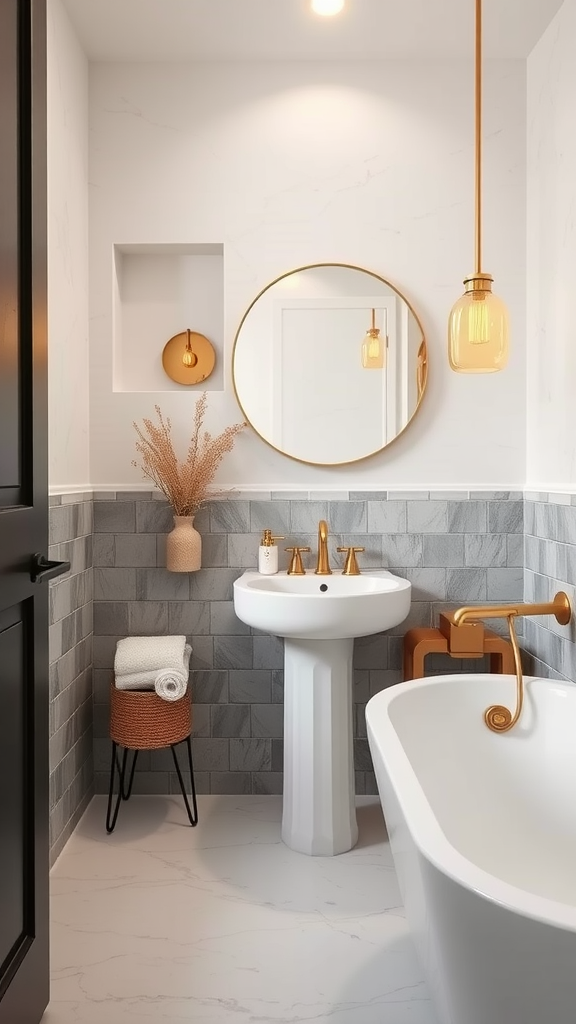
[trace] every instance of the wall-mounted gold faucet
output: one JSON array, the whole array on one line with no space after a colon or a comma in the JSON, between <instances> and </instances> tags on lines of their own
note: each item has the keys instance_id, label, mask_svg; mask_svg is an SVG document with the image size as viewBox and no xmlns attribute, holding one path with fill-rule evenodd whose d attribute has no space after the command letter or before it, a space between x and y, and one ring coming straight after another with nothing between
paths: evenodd
<instances>
[{"instance_id":1,"label":"wall-mounted gold faucet","mask_svg":"<svg viewBox=\"0 0 576 1024\"><path fill-rule=\"evenodd\" d=\"M328 549L328 526L325 520L320 520L318 530L318 546L317 565L314 573L321 575L331 575L332 571L329 564Z\"/></svg>"},{"instance_id":2,"label":"wall-mounted gold faucet","mask_svg":"<svg viewBox=\"0 0 576 1024\"><path fill-rule=\"evenodd\" d=\"M494 705L486 709L484 719L488 728L496 732L506 732L513 728L520 716L523 705L524 690L520 651L513 621L519 616L554 615L559 625L567 625L570 621L572 613L571 603L566 593L560 591L555 596L552 602L527 604L483 606L466 606L459 609L454 613L453 619L456 626L461 626L470 621L503 617L507 619L511 643L513 649L517 683L516 708L514 713L504 706Z\"/></svg>"}]
</instances>

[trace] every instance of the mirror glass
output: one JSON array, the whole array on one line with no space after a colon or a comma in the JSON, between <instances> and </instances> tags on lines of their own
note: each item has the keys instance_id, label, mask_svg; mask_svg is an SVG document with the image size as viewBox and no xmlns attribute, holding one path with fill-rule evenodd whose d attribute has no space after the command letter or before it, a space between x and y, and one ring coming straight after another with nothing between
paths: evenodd
<instances>
[{"instance_id":1,"label":"mirror glass","mask_svg":"<svg viewBox=\"0 0 576 1024\"><path fill-rule=\"evenodd\" d=\"M411 305L387 280L360 268L338 264L320 264L289 272L266 287L250 305L238 329L233 349L233 377L237 398L247 421L268 444L292 458L317 465L337 465L357 461L382 450L405 429L420 405L427 379L427 350L422 327Z\"/></svg>"}]
</instances>

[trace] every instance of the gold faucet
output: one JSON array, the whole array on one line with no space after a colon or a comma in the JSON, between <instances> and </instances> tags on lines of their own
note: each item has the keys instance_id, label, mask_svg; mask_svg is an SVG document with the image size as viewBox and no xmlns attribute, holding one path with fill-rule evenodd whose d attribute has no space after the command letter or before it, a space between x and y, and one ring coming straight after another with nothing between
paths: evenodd
<instances>
[{"instance_id":1,"label":"gold faucet","mask_svg":"<svg viewBox=\"0 0 576 1024\"><path fill-rule=\"evenodd\" d=\"M331 575L332 571L329 564L327 539L328 541L328 526L325 520L320 520L318 530L318 547L317 564L315 574L320 575Z\"/></svg>"},{"instance_id":2,"label":"gold faucet","mask_svg":"<svg viewBox=\"0 0 576 1024\"><path fill-rule=\"evenodd\" d=\"M496 732L506 732L513 728L520 716L523 705L524 691L520 651L513 621L519 616L544 615L554 615L559 625L567 625L570 621L572 613L571 603L566 593L560 591L555 596L552 602L527 604L483 606L466 606L459 609L453 614L453 620L456 626L461 626L470 621L502 617L507 619L510 638L513 650L516 673L516 708L514 714L506 707L499 705L490 706L484 713L484 720L489 729Z\"/></svg>"}]
</instances>

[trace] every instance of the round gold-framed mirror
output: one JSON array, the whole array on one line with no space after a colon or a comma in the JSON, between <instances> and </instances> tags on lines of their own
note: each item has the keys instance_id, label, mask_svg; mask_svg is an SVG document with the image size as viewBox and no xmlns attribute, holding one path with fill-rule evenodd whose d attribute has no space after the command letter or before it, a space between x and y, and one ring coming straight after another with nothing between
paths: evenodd
<instances>
[{"instance_id":1,"label":"round gold-framed mirror","mask_svg":"<svg viewBox=\"0 0 576 1024\"><path fill-rule=\"evenodd\" d=\"M428 369L427 345L421 322L405 296L384 277L354 265L323 262L291 270L272 281L253 299L238 327L232 352L232 371L235 393L244 417L268 445L291 458L312 465L335 466L356 462L381 452L405 431L420 407L426 388Z\"/></svg>"}]
</instances>

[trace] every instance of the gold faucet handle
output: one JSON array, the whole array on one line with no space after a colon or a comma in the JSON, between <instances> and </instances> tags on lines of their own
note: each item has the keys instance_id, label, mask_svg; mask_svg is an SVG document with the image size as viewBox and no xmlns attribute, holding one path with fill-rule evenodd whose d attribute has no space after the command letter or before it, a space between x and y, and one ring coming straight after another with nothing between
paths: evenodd
<instances>
[{"instance_id":1,"label":"gold faucet handle","mask_svg":"<svg viewBox=\"0 0 576 1024\"><path fill-rule=\"evenodd\" d=\"M360 571L356 557L356 552L364 552L365 548L361 547L349 546L351 547L338 547L337 552L347 552L344 568L342 572L343 575L359 575Z\"/></svg>"},{"instance_id":2,"label":"gold faucet handle","mask_svg":"<svg viewBox=\"0 0 576 1024\"><path fill-rule=\"evenodd\" d=\"M301 552L309 552L311 547L304 547L294 546L294 547L285 547L286 552L292 552L292 556L289 567L287 571L288 575L304 575L305 573L301 557Z\"/></svg>"}]
</instances>

